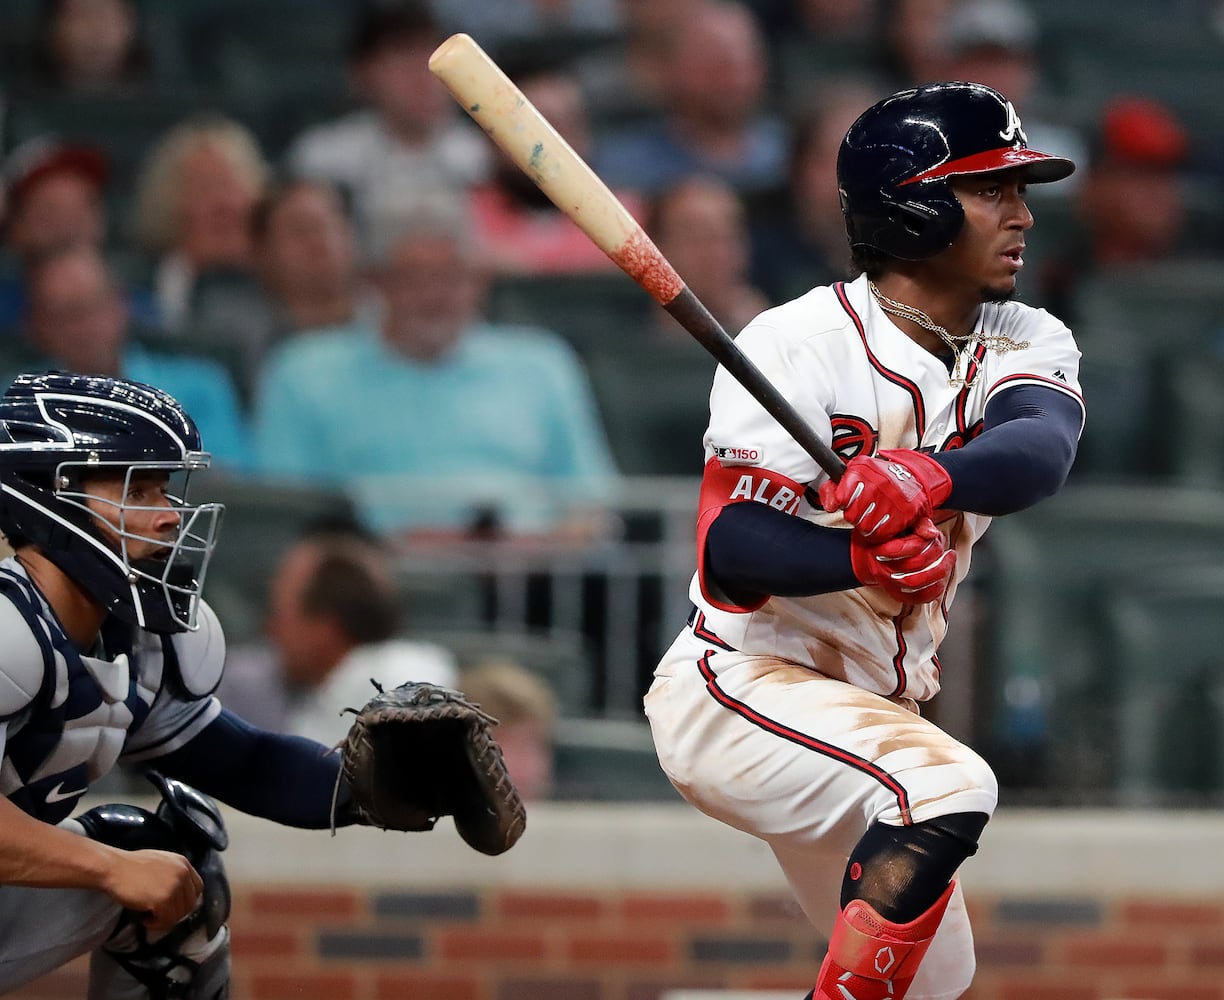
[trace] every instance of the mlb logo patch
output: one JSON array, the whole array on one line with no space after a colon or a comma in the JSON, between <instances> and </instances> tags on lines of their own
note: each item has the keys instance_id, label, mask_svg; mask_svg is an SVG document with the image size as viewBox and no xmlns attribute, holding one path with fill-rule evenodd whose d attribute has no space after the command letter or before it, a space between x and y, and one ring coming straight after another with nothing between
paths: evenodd
<instances>
[{"instance_id":1,"label":"mlb logo patch","mask_svg":"<svg viewBox=\"0 0 1224 1000\"><path fill-rule=\"evenodd\" d=\"M756 446L714 446L713 452L723 466L736 465L758 466L763 464L764 458L763 448L757 444Z\"/></svg>"}]
</instances>

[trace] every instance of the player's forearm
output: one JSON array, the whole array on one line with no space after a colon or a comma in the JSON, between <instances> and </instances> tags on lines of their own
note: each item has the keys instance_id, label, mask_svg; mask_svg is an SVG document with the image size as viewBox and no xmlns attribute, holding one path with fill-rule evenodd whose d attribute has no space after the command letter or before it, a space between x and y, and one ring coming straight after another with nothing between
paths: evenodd
<instances>
[{"instance_id":1,"label":"player's forearm","mask_svg":"<svg viewBox=\"0 0 1224 1000\"><path fill-rule=\"evenodd\" d=\"M320 743L299 737L264 731L251 726L228 710L224 711L186 746L151 763L155 767L244 812L290 826L311 829L326 829L332 822L332 799L339 773L339 756Z\"/></svg>"},{"instance_id":2,"label":"player's forearm","mask_svg":"<svg viewBox=\"0 0 1224 1000\"><path fill-rule=\"evenodd\" d=\"M29 816L5 798L0 798L0 883L42 888L67 888L104 889L116 862L117 850Z\"/></svg>"},{"instance_id":3,"label":"player's forearm","mask_svg":"<svg viewBox=\"0 0 1224 1000\"><path fill-rule=\"evenodd\" d=\"M952 477L952 492L943 507L989 515L1003 515L1024 509L1055 493L1066 480L1076 452L1082 412L1077 402L1061 392L1033 387L1017 387L993 400L986 410L986 429L965 447L931 455Z\"/></svg>"},{"instance_id":4,"label":"player's forearm","mask_svg":"<svg viewBox=\"0 0 1224 1000\"><path fill-rule=\"evenodd\" d=\"M730 597L749 603L752 595L807 596L854 588L860 585L850 563L850 532L821 526L760 503L742 502L724 508L711 525L706 538L705 566L708 579Z\"/></svg>"}]
</instances>

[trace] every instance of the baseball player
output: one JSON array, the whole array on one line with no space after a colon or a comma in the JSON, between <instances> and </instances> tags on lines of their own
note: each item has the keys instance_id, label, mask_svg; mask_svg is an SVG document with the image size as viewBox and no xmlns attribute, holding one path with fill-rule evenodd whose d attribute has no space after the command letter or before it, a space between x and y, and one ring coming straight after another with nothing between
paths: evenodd
<instances>
[{"instance_id":1,"label":"baseball player","mask_svg":"<svg viewBox=\"0 0 1224 1000\"><path fill-rule=\"evenodd\" d=\"M227 845L223 823L211 794L246 812L304 829L328 827L339 791L339 823L351 821L344 785L338 787L339 757L317 742L256 730L222 707L211 694L219 682L225 646L218 620L200 596L221 510L218 504L189 505L169 492L179 478L208 464L196 426L173 398L147 386L119 379L53 373L18 376L0 399L0 528L16 553L0 566L0 994L87 952L92 952L89 998L215 998L227 995L229 893L218 853ZM127 805L99 806L69 819L80 796L119 761L152 770L164 800L155 813Z\"/></svg>"},{"instance_id":2,"label":"baseball player","mask_svg":"<svg viewBox=\"0 0 1224 1000\"><path fill-rule=\"evenodd\" d=\"M981 757L923 718L918 706L940 690L939 648L958 583L969 569L971 548L993 517L1026 508L1059 489L1071 467L1083 421L1076 346L1068 329L1051 315L1012 301L1032 219L1025 198L1027 184L1057 181L1074 171L1070 161L1028 148L1021 121L1009 100L986 86L951 81L898 93L871 107L848 129L836 169L857 279L820 287L756 317L736 342L847 462L844 475L833 483L725 370L714 375L698 527L698 569L691 587L693 616L660 663L645 702L661 765L682 794L703 812L768 842L808 917L830 940L811 998L819 1000L951 1000L967 990L974 972L973 944L956 870L973 853L997 800L997 780Z\"/></svg>"}]
</instances>

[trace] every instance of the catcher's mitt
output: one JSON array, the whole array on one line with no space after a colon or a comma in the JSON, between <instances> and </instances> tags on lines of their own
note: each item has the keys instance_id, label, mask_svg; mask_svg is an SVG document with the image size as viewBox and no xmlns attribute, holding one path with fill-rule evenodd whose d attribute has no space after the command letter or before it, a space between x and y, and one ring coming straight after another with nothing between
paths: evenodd
<instances>
[{"instance_id":1,"label":"catcher's mitt","mask_svg":"<svg viewBox=\"0 0 1224 1000\"><path fill-rule=\"evenodd\" d=\"M362 823L380 828L407 831L431 830L440 816L452 815L459 834L471 847L488 855L499 855L514 845L525 829L525 809L505 767L502 752L490 733L496 721L456 690L428 683L410 682L386 691L376 683L377 692L361 710L352 710L356 717L341 747L343 776L351 791L353 805Z\"/></svg>"}]
</instances>

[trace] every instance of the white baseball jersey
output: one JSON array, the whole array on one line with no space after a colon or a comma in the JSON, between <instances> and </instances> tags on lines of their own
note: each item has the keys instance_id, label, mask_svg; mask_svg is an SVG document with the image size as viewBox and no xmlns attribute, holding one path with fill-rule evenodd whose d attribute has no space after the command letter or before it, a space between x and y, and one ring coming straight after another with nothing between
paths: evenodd
<instances>
[{"instance_id":1,"label":"white baseball jersey","mask_svg":"<svg viewBox=\"0 0 1224 1000\"><path fill-rule=\"evenodd\" d=\"M1078 381L1079 352L1067 327L1047 312L1014 302L983 305L977 330L983 337L1004 336L1024 346L1002 353L973 341L965 384L952 384L946 364L909 338L876 303L863 276L854 281L821 287L760 315L737 337L737 343L815 431L845 459L886 449L947 450L963 446L980 433L987 403L998 392L1024 383L1052 388L1082 402ZM926 700L938 692L940 668L937 654L957 585L970 568L970 549L989 524L988 516L947 512L936 520L957 551L956 573L941 604L901 605L878 588L867 587L805 598L771 597L753 609L728 605L704 590L698 572L689 589L705 627L738 652L783 658L885 696ZM698 554L704 549L704 532L722 504L743 498L766 503L822 525L846 525L840 513L830 514L804 500L804 489L827 478L816 463L725 369L718 368L711 393L711 420L705 436L706 466Z\"/></svg>"}]
</instances>

